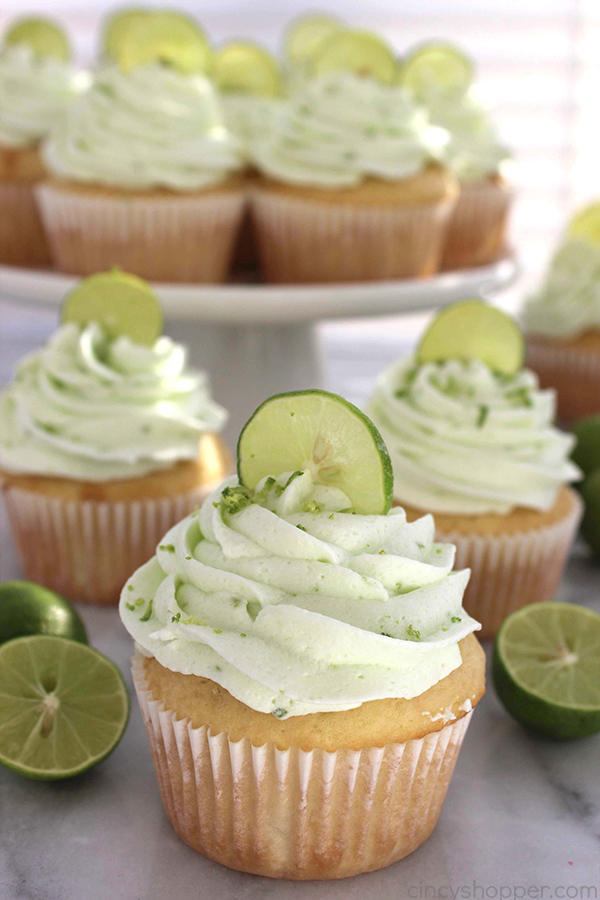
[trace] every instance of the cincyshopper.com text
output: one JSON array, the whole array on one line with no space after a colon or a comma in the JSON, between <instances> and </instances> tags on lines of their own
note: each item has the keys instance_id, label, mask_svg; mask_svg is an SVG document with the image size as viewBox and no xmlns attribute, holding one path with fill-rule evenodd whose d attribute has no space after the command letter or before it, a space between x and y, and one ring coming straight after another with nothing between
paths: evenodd
<instances>
[{"instance_id":1,"label":"cincyshopper.com text","mask_svg":"<svg viewBox=\"0 0 600 900\"><path fill-rule=\"evenodd\" d=\"M599 900L599 888L594 885L581 886L571 885L536 885L528 886L516 884L512 885L481 885L474 881L470 884L465 884L455 887L448 885L443 885L436 887L422 883L410 886L407 891L408 900Z\"/></svg>"}]
</instances>

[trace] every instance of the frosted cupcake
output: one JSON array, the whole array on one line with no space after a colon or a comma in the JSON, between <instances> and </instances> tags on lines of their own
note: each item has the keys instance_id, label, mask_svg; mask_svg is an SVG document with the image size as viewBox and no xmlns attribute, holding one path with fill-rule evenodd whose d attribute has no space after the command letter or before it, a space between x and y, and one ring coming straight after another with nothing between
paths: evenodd
<instances>
[{"instance_id":1,"label":"frosted cupcake","mask_svg":"<svg viewBox=\"0 0 600 900\"><path fill-rule=\"evenodd\" d=\"M447 134L430 126L425 112L413 104L401 89L347 72L334 72L303 82L291 97L272 138L254 146L253 159L262 176L253 192L252 202L264 275L271 282L335 282L427 276L438 270L447 224L457 196L456 179L437 162Z\"/></svg>"},{"instance_id":2,"label":"frosted cupcake","mask_svg":"<svg viewBox=\"0 0 600 900\"><path fill-rule=\"evenodd\" d=\"M116 336L113 329L117 316L109 314L113 327L94 322L66 321L45 346L20 362L11 384L0 394L0 482L25 576L72 599L101 604L116 603L125 580L152 552L164 531L199 504L229 470L228 455L218 435L227 415L212 399L205 373L187 368L185 348L166 337L142 333L137 341L126 332ZM145 286L128 275L101 275L84 282L76 291L87 292L87 309L91 288L103 307L135 307L141 299L150 320Z\"/></svg>"},{"instance_id":3,"label":"frosted cupcake","mask_svg":"<svg viewBox=\"0 0 600 900\"><path fill-rule=\"evenodd\" d=\"M44 266L50 262L49 252L32 189L46 174L39 152L39 143L62 118L85 84L86 76L78 72L71 61L67 38L57 25L41 19L25 19L17 22L6 32L0 52L0 262L17 265Z\"/></svg>"},{"instance_id":4,"label":"frosted cupcake","mask_svg":"<svg viewBox=\"0 0 600 900\"><path fill-rule=\"evenodd\" d=\"M232 868L266 876L298 879L339 878L379 868L406 856L428 837L436 823L471 712L484 692L484 658L473 633L479 626L460 605L469 572L452 572L454 548L436 544L431 516L409 525L402 510L381 505L376 475L385 449L371 424L340 398L315 391L272 398L255 414L254 433L240 442L239 468L252 483L260 466L287 462L313 444L303 471L275 472L250 488L233 477L214 492L201 509L171 530L160 543L155 557L133 575L122 592L120 614L136 645L133 674L166 812L179 836L197 851ZM346 461L332 449L337 425L351 441ZM372 463L361 482L361 463ZM280 435L293 433L293 449Z\"/></svg>"},{"instance_id":5,"label":"frosted cupcake","mask_svg":"<svg viewBox=\"0 0 600 900\"><path fill-rule=\"evenodd\" d=\"M518 366L510 374L496 368L490 359L485 336L501 333L503 314L476 301L449 308L459 332L468 330L463 313L475 305L483 310L487 322L480 321L468 353L456 353L449 338L447 358L440 347L440 359L422 359L421 352L386 369L379 377L368 410L387 444L394 467L395 501L403 506L410 521L429 511L435 515L437 538L457 545L457 565L471 568L472 576L465 594L465 606L482 624L482 637L491 638L507 614L530 602L553 599L581 516L581 501L568 484L578 479L580 471L568 460L575 438L554 428L555 397L552 391L540 390L535 374Z\"/></svg>"}]
</instances>

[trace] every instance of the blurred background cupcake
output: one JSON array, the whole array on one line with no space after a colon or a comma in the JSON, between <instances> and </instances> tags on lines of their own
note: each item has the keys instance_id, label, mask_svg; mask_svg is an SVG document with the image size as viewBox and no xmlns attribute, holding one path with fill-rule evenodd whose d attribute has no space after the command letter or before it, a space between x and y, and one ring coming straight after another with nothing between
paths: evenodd
<instances>
[{"instance_id":1,"label":"blurred background cupcake","mask_svg":"<svg viewBox=\"0 0 600 900\"><path fill-rule=\"evenodd\" d=\"M72 60L69 40L60 26L50 20L30 17L17 20L4 33L0 50L0 262L11 265L44 266L50 262L49 250L38 212L32 187L46 175L39 152L40 143L65 114L87 82L87 76L77 70Z\"/></svg>"}]
</instances>

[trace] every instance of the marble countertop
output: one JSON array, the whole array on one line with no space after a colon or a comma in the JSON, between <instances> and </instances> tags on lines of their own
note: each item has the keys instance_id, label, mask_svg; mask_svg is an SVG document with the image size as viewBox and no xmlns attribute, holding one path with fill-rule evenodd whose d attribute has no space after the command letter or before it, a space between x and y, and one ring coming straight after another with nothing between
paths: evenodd
<instances>
[{"instance_id":1,"label":"marble countertop","mask_svg":"<svg viewBox=\"0 0 600 900\"><path fill-rule=\"evenodd\" d=\"M94 770L70 782L50 784L31 782L0 768L0 900L161 900L203 898L214 900L250 900L267 897L361 900L367 895L376 900L598 900L600 893L600 736L573 743L554 743L527 734L504 712L491 685L474 713L438 825L430 839L417 852L385 870L339 882L317 883L278 882L230 871L194 853L178 839L164 815L141 717L135 700L126 734L113 755ZM355 337L342 329L322 331L328 386L360 401L365 396L377 370L405 350L397 332L355 343ZM54 326L51 314L20 311L0 301L0 384L8 379L14 362L28 349L40 343ZM129 667L132 645L114 609L79 606L93 645L119 665L133 694ZM582 545L573 553L558 599L585 604L600 611L600 566L590 561ZM0 581L20 576L4 516L0 512Z\"/></svg>"}]
</instances>

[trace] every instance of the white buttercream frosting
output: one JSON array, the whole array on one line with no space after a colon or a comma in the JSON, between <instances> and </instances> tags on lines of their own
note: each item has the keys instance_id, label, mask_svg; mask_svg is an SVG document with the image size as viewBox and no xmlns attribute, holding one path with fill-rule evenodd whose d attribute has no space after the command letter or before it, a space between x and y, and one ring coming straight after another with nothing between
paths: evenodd
<instances>
[{"instance_id":1,"label":"white buttercream frosting","mask_svg":"<svg viewBox=\"0 0 600 900\"><path fill-rule=\"evenodd\" d=\"M108 65L98 73L92 86L80 100L44 147L44 157L51 172L60 178L132 189L163 187L180 191L194 190L218 184L242 165L237 143L225 127L222 111L213 84L204 76L183 74L155 63L124 74L116 65Z\"/></svg>"},{"instance_id":2,"label":"white buttercream frosting","mask_svg":"<svg viewBox=\"0 0 600 900\"><path fill-rule=\"evenodd\" d=\"M365 516L344 512L350 501L339 489L315 484L308 472L283 475L261 482L253 496L231 478L205 501L201 510L170 530L157 549L156 557L132 575L121 595L120 613L126 627L142 651L174 671L211 678L251 708L280 717L353 708L371 699L418 696L461 664L459 641L480 627L461 607L469 571L452 572L455 547L434 543L434 524L431 515L409 525L400 507L385 515Z\"/></svg>"},{"instance_id":3,"label":"white buttercream frosting","mask_svg":"<svg viewBox=\"0 0 600 900\"><path fill-rule=\"evenodd\" d=\"M389 450L394 470L395 495L400 502L435 513L468 514L506 513L519 506L540 510L552 508L561 485L577 480L580 471L568 460L575 438L554 428L555 396L554 391L540 390L534 373L524 370L511 377L498 375L482 362L453 360L418 365L412 357L389 367L380 374L368 412L379 429Z\"/></svg>"},{"instance_id":4,"label":"white buttercream frosting","mask_svg":"<svg viewBox=\"0 0 600 900\"><path fill-rule=\"evenodd\" d=\"M229 130L237 139L246 152L257 140L261 141L267 139L272 133L284 108L285 101L279 97L272 97L238 91L234 92L224 92L220 95L226 125Z\"/></svg>"},{"instance_id":5,"label":"white buttercream frosting","mask_svg":"<svg viewBox=\"0 0 600 900\"><path fill-rule=\"evenodd\" d=\"M76 324L65 324L42 349L26 357L17 368L13 382L0 394L0 468L7 471L74 478L80 480L99 481L134 477L167 467L180 460L198 457L200 436L205 432L219 430L226 419L226 412L212 400L206 374L187 368L185 348L163 335L152 347L141 346L124 337L108 341L99 325L93 324L82 330Z\"/></svg>"}]
</instances>

